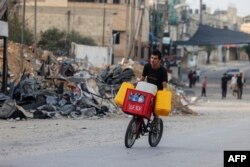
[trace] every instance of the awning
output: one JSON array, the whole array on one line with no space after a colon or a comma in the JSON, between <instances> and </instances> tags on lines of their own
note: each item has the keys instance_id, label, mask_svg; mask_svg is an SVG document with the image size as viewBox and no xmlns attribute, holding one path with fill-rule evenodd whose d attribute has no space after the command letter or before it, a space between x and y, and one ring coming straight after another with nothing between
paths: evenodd
<instances>
[{"instance_id":1,"label":"awning","mask_svg":"<svg viewBox=\"0 0 250 167\"><path fill-rule=\"evenodd\" d=\"M250 34L245 33L237 31L235 31L227 29L223 29L215 28L205 25L199 25L199 26L196 32L189 40L185 41L174 41L175 44L180 45L217 45L236 44L249 44L250 42Z\"/></svg>"}]
</instances>

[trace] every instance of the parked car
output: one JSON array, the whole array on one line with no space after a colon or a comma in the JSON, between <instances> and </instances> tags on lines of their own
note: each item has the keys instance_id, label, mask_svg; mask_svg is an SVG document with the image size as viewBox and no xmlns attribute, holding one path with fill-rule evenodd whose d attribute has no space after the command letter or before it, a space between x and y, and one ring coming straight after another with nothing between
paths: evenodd
<instances>
[{"instance_id":1,"label":"parked car","mask_svg":"<svg viewBox=\"0 0 250 167\"><path fill-rule=\"evenodd\" d=\"M227 70L226 73L228 79L231 80L232 76L233 76L240 73L240 69L238 68L231 68Z\"/></svg>"}]
</instances>

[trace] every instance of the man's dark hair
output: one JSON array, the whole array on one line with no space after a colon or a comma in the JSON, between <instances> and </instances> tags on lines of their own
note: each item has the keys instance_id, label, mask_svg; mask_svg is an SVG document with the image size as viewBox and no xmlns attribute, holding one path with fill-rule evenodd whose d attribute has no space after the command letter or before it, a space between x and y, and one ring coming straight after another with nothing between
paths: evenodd
<instances>
[{"instance_id":1,"label":"man's dark hair","mask_svg":"<svg viewBox=\"0 0 250 167\"><path fill-rule=\"evenodd\" d=\"M151 55L158 56L159 60L161 60L161 52L159 50L155 50L151 53L153 54Z\"/></svg>"}]
</instances>

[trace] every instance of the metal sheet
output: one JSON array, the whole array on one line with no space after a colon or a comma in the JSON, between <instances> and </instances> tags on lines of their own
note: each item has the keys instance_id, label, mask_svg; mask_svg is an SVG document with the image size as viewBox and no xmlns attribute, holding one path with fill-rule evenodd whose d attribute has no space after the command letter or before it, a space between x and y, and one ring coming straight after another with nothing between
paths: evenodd
<instances>
[{"instance_id":1,"label":"metal sheet","mask_svg":"<svg viewBox=\"0 0 250 167\"><path fill-rule=\"evenodd\" d=\"M3 21L0 21L0 36L8 37L8 23Z\"/></svg>"}]
</instances>

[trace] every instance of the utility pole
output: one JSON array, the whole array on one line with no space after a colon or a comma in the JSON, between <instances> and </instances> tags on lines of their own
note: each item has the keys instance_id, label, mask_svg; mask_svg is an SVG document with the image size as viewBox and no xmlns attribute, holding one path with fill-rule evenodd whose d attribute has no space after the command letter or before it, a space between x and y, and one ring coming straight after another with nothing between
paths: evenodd
<instances>
[{"instance_id":1,"label":"utility pole","mask_svg":"<svg viewBox=\"0 0 250 167\"><path fill-rule=\"evenodd\" d=\"M130 34L131 38L131 40L128 56L128 60L132 55L132 59L134 59L136 57L135 52L135 47L136 41L139 46L139 37L141 36L139 36L142 30L142 22L144 15L143 17L144 13L144 7L145 9L144 5L146 4L140 4L139 11L137 19L137 23L135 27L134 24L135 20L135 8L132 10L131 15L132 17L133 15L133 19L131 21L131 36ZM136 6L134 2L133 6ZM136 28L134 31L134 27ZM139 47L138 49L140 49Z\"/></svg>"},{"instance_id":2,"label":"utility pole","mask_svg":"<svg viewBox=\"0 0 250 167\"><path fill-rule=\"evenodd\" d=\"M202 4L202 0L200 0L200 24L202 24L202 21L203 17L202 19L203 9Z\"/></svg>"},{"instance_id":3,"label":"utility pole","mask_svg":"<svg viewBox=\"0 0 250 167\"><path fill-rule=\"evenodd\" d=\"M37 59L37 0L35 0L34 13L34 49L35 59Z\"/></svg>"},{"instance_id":4,"label":"utility pole","mask_svg":"<svg viewBox=\"0 0 250 167\"><path fill-rule=\"evenodd\" d=\"M24 38L25 24L25 14L26 4L26 0L24 0L23 3L22 19L22 27L21 42L22 46L21 55L21 64L20 68L21 66L20 71L20 75L23 71L23 65L24 61L23 63L24 57Z\"/></svg>"},{"instance_id":5,"label":"utility pole","mask_svg":"<svg viewBox=\"0 0 250 167\"><path fill-rule=\"evenodd\" d=\"M129 26L130 21L129 16L130 16L129 11L130 11L129 8L130 10L129 3L130 2L126 1L126 23L129 23L127 24L126 25L126 38L125 47L126 45L125 50L125 57L124 55L125 58L128 57L129 42L129 36L130 34L129 29L130 31Z\"/></svg>"},{"instance_id":6,"label":"utility pole","mask_svg":"<svg viewBox=\"0 0 250 167\"><path fill-rule=\"evenodd\" d=\"M2 70L3 68L2 83L2 92L5 93L7 92L7 87L8 71L8 54L7 56L8 52L8 35L3 37L3 49L4 47L3 55L3 63ZM7 22L8 24L8 9L7 2L4 2L6 6L5 5L6 10L3 16L3 21Z\"/></svg>"},{"instance_id":7,"label":"utility pole","mask_svg":"<svg viewBox=\"0 0 250 167\"><path fill-rule=\"evenodd\" d=\"M130 32L129 37L129 45L128 60L132 54L133 56L134 54L134 43L135 29L134 25L135 27L135 10L136 2L135 0L131 0L130 3L130 9L129 14L130 12L129 19L129 34Z\"/></svg>"},{"instance_id":8,"label":"utility pole","mask_svg":"<svg viewBox=\"0 0 250 167\"><path fill-rule=\"evenodd\" d=\"M144 13L144 4L141 4L140 6L141 18L139 24L138 36L137 34L138 38L137 40L138 42L137 56L139 56L136 58L141 59L141 44L142 32L142 28Z\"/></svg>"},{"instance_id":9,"label":"utility pole","mask_svg":"<svg viewBox=\"0 0 250 167\"><path fill-rule=\"evenodd\" d=\"M103 26L102 39L102 46L104 46L105 40L105 26L106 22L105 24L106 20L105 22L106 16L106 12L105 5L105 1L103 0Z\"/></svg>"}]
</instances>

